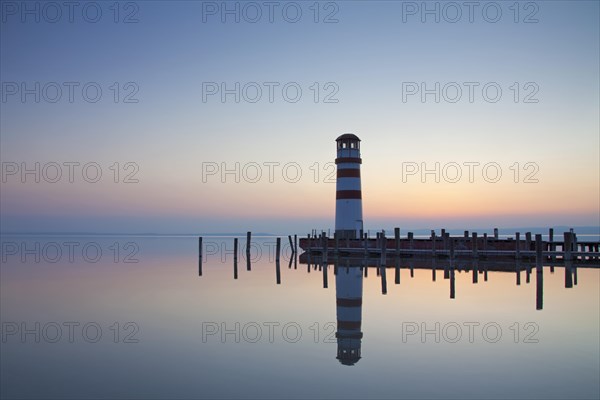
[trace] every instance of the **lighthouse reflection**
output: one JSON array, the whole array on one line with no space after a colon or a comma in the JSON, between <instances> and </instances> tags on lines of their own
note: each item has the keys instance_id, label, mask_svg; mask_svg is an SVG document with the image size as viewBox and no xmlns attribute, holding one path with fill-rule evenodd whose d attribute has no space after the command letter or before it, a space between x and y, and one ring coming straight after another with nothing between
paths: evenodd
<instances>
[{"instance_id":1,"label":"lighthouse reflection","mask_svg":"<svg viewBox=\"0 0 600 400\"><path fill-rule=\"evenodd\" d=\"M337 273L335 277L336 285L336 307L337 329L336 333L337 343L337 359L344 365L353 365L359 361L361 357L361 342L363 334L361 330L362 314L363 278L361 268L353 267L342 267L337 269Z\"/></svg>"}]
</instances>

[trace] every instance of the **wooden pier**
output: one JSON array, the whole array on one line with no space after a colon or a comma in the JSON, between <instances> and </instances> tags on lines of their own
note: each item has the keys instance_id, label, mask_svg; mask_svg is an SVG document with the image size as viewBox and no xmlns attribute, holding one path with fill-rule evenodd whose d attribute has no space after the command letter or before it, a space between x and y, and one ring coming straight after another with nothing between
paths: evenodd
<instances>
[{"instance_id":1,"label":"wooden pier","mask_svg":"<svg viewBox=\"0 0 600 400\"><path fill-rule=\"evenodd\" d=\"M599 241L580 241L574 232L564 232L562 241L554 241L554 231L550 229L547 241L542 241L541 236L534 241L530 232L525 233L525 240L521 239L520 233L516 232L514 237L500 239L496 228L493 236L480 236L475 232L465 231L463 236L452 236L444 230L438 237L433 230L430 238L415 238L411 231L403 239L400 235L400 230L396 227L393 238L387 238L384 231L378 232L376 238L368 238L366 234L361 239L331 238L324 232L318 235L314 233L300 239L300 247L310 256L320 256L328 260L337 257L393 259L395 257L407 258L476 259L480 260L493 259L503 259L534 260L538 251L545 263L552 261L561 263L565 260L579 262L598 267L600 260Z\"/></svg>"}]
</instances>

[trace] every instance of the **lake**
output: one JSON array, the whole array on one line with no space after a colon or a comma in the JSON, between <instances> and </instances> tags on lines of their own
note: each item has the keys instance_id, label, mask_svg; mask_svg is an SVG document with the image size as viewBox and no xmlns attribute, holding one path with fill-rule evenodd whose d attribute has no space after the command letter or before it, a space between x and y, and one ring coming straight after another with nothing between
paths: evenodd
<instances>
[{"instance_id":1,"label":"lake","mask_svg":"<svg viewBox=\"0 0 600 400\"><path fill-rule=\"evenodd\" d=\"M275 237L253 237L250 268L242 245L234 268L233 237L204 236L202 275L199 276L197 236L6 236L2 237L1 292L1 394L3 398L471 398L572 398L591 399L600 397L600 269L577 267L572 287L567 288L564 267L543 267L543 308L539 309L539 278L534 267L528 279L527 271L485 271L459 265L446 273L440 260L435 268L413 267L402 259L398 276L394 268L386 269L385 295L379 269L368 268L366 277L360 263L320 268L292 258L285 236L279 269L275 261Z\"/></svg>"}]
</instances>

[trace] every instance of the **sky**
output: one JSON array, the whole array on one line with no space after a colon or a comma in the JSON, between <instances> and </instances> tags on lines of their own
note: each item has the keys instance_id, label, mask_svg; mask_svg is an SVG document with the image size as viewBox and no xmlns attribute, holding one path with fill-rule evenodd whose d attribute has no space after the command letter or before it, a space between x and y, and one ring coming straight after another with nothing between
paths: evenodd
<instances>
[{"instance_id":1,"label":"sky","mask_svg":"<svg viewBox=\"0 0 600 400\"><path fill-rule=\"evenodd\" d=\"M186 1L80 2L71 9L62 2L2 1L0 35L0 153L2 164L0 214L1 232L102 232L131 233L246 232L300 232L333 227L335 208L335 137L350 131L361 137L363 212L366 230L394 226L424 229L531 226L600 226L599 25L599 1L472 2L422 2L380 1L212 2Z\"/></svg>"}]
</instances>

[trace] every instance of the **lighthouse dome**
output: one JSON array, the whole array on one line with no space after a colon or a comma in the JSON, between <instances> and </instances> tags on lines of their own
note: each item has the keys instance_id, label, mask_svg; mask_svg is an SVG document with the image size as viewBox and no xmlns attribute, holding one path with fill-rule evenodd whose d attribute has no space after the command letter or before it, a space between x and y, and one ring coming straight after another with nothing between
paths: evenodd
<instances>
[{"instance_id":1,"label":"lighthouse dome","mask_svg":"<svg viewBox=\"0 0 600 400\"><path fill-rule=\"evenodd\" d=\"M347 133L340 136L336 139L336 141L345 140L355 140L360 141L360 139L355 135L351 133Z\"/></svg>"}]
</instances>

